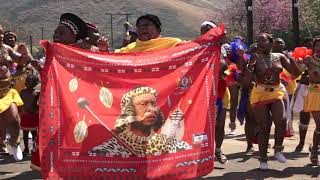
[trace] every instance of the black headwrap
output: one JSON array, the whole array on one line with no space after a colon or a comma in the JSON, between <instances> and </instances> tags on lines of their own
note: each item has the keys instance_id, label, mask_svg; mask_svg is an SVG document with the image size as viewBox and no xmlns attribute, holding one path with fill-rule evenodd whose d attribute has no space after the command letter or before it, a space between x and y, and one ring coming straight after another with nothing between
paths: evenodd
<instances>
[{"instance_id":1,"label":"black headwrap","mask_svg":"<svg viewBox=\"0 0 320 180\"><path fill-rule=\"evenodd\" d=\"M15 33L11 31L5 31L4 34L4 36L10 35L14 36L16 42L17 38L17 37Z\"/></svg>"},{"instance_id":2,"label":"black headwrap","mask_svg":"<svg viewBox=\"0 0 320 180\"><path fill-rule=\"evenodd\" d=\"M73 33L74 34L76 35L76 39L78 40L86 38L88 35L88 29L87 25L82 19L75 15L71 13L64 13L66 14L62 14L60 18L60 22L59 23L64 25L68 27Z\"/></svg>"},{"instance_id":3,"label":"black headwrap","mask_svg":"<svg viewBox=\"0 0 320 180\"><path fill-rule=\"evenodd\" d=\"M91 29L95 30L99 30L98 26L96 24L90 23L86 22L88 23L86 23L88 28Z\"/></svg>"},{"instance_id":4,"label":"black headwrap","mask_svg":"<svg viewBox=\"0 0 320 180\"><path fill-rule=\"evenodd\" d=\"M146 14L146 15L141 16L137 19L136 23L136 27L137 26L140 20L145 19L149 20L149 21L153 22L154 26L155 25L159 32L161 32L161 23L159 17L155 15L150 14Z\"/></svg>"}]
</instances>

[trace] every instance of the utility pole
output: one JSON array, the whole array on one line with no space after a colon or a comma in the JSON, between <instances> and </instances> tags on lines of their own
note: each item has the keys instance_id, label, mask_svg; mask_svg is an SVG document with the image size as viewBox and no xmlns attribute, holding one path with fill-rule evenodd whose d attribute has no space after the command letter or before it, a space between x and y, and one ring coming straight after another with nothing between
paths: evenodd
<instances>
[{"instance_id":1,"label":"utility pole","mask_svg":"<svg viewBox=\"0 0 320 180\"><path fill-rule=\"evenodd\" d=\"M41 27L41 40L45 39L44 38L44 29L45 28Z\"/></svg>"},{"instance_id":2,"label":"utility pole","mask_svg":"<svg viewBox=\"0 0 320 180\"><path fill-rule=\"evenodd\" d=\"M252 0L246 0L247 17L247 33L248 45L251 45L253 42L253 11Z\"/></svg>"},{"instance_id":3,"label":"utility pole","mask_svg":"<svg viewBox=\"0 0 320 180\"><path fill-rule=\"evenodd\" d=\"M29 39L30 43L30 53L33 54L33 47L32 36L31 34L29 38L31 39Z\"/></svg>"},{"instance_id":4,"label":"utility pole","mask_svg":"<svg viewBox=\"0 0 320 180\"><path fill-rule=\"evenodd\" d=\"M300 37L299 24L299 19L298 14L299 16L298 7L298 0L292 0L292 19L294 38L293 37L295 47L298 47L300 43L300 39L299 35Z\"/></svg>"},{"instance_id":5,"label":"utility pole","mask_svg":"<svg viewBox=\"0 0 320 180\"><path fill-rule=\"evenodd\" d=\"M110 21L111 35L111 46L112 48L114 44L113 39L114 41L113 34L113 14L110 14Z\"/></svg>"},{"instance_id":6,"label":"utility pole","mask_svg":"<svg viewBox=\"0 0 320 180\"><path fill-rule=\"evenodd\" d=\"M116 15L125 16L126 18L127 23L129 20L129 16L133 14L123 13L106 13L106 15L110 15L110 34L111 42L111 46L112 48L114 44L113 31L113 17Z\"/></svg>"}]
</instances>

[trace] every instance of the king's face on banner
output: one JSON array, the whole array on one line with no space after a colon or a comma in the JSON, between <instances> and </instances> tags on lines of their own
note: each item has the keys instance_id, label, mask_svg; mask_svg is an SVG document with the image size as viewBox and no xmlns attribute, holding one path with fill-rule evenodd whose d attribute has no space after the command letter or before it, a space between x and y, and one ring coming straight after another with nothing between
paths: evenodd
<instances>
[{"instance_id":1,"label":"king's face on banner","mask_svg":"<svg viewBox=\"0 0 320 180\"><path fill-rule=\"evenodd\" d=\"M121 102L121 113L119 117L116 121L116 125L115 126L118 139L114 137L106 142L93 148L91 152L110 155L133 155L131 154L140 155L156 155L175 152L183 150L193 149L188 143L175 139L164 134L155 133L160 129L164 123L164 117L156 103L157 99L156 98L158 94L154 88L148 87L139 87L135 88L123 95ZM126 148L127 144L131 149ZM119 143L119 139L124 142Z\"/></svg>"},{"instance_id":2,"label":"king's face on banner","mask_svg":"<svg viewBox=\"0 0 320 180\"><path fill-rule=\"evenodd\" d=\"M119 119L117 120L116 127L120 128L119 127L124 125L128 125L131 130L136 134L144 135L148 136L151 132L156 131L163 125L164 119L163 115L160 109L157 104L157 97L156 99L157 94L155 89L148 87L140 87L132 90L125 94L122 98L122 102L126 102L122 107L122 112Z\"/></svg>"},{"instance_id":3,"label":"king's face on banner","mask_svg":"<svg viewBox=\"0 0 320 180\"><path fill-rule=\"evenodd\" d=\"M136 121L140 122L144 125L149 126L154 124L157 118L156 115L158 114L155 112L159 111L159 109L156 104L156 98L153 94L149 93L145 93L147 94L142 94L137 96L133 98L133 106L134 108Z\"/></svg>"}]
</instances>

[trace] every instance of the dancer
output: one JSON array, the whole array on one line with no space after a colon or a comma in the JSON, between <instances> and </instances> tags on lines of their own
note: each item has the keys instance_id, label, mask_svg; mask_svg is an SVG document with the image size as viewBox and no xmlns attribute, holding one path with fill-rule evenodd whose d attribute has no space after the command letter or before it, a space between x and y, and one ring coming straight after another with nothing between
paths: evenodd
<instances>
[{"instance_id":1,"label":"dancer","mask_svg":"<svg viewBox=\"0 0 320 180\"><path fill-rule=\"evenodd\" d=\"M305 140L307 132L311 117L310 112L304 112L302 108L299 114L300 119L299 128L299 142L296 148L295 149L296 152L300 152L303 150L305 142ZM308 70L306 69L301 76L301 79L299 80L299 84L297 89L295 93L295 96L298 96L299 90L309 85L309 79ZM313 45L313 38L306 38L303 43L303 46L309 49L312 49Z\"/></svg>"},{"instance_id":2,"label":"dancer","mask_svg":"<svg viewBox=\"0 0 320 180\"><path fill-rule=\"evenodd\" d=\"M315 38L313 44L313 55L308 57L304 59L304 63L305 63L308 69L309 79L308 93L304 100L304 112L311 112L315 122L316 128L314 131L313 138L313 142L312 147L310 147L311 154L310 155L310 160L312 164L317 166L319 165L318 154L320 139L320 102L319 104L320 98L320 38Z\"/></svg>"},{"instance_id":3,"label":"dancer","mask_svg":"<svg viewBox=\"0 0 320 180\"><path fill-rule=\"evenodd\" d=\"M258 50L257 54L252 54L252 58L247 65L245 74L252 82L255 76L255 85L251 93L250 102L257 122L260 129L259 136L260 170L268 170L267 157L268 144L272 120L275 124L275 157L279 162L284 163L286 162L286 157L282 154L283 148L283 142L285 130L285 110L283 101L285 93L285 89L280 82L280 74L284 67L294 77L299 77L300 72L295 61L291 59L289 61L283 54L275 53L270 53L273 45L273 40L272 36L266 33L260 33L257 38L257 46Z\"/></svg>"}]
</instances>

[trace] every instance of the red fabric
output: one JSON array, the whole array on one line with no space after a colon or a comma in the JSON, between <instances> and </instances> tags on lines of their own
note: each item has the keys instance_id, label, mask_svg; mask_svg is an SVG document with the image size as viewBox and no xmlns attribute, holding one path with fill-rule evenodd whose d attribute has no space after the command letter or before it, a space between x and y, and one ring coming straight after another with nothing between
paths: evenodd
<instances>
[{"instance_id":1,"label":"red fabric","mask_svg":"<svg viewBox=\"0 0 320 180\"><path fill-rule=\"evenodd\" d=\"M286 128L285 134L284 137L291 137L295 135L292 133L290 128Z\"/></svg>"},{"instance_id":2,"label":"red fabric","mask_svg":"<svg viewBox=\"0 0 320 180\"><path fill-rule=\"evenodd\" d=\"M31 164L33 164L33 166L38 167L40 167L40 161L39 154L39 150L35 150L37 151L33 151L31 155ZM36 170L38 169L33 169Z\"/></svg>"},{"instance_id":3,"label":"red fabric","mask_svg":"<svg viewBox=\"0 0 320 180\"><path fill-rule=\"evenodd\" d=\"M21 123L21 125L20 123L22 129L33 129L38 128L39 124L39 115L38 113L34 114L27 113L23 112L24 113L20 113Z\"/></svg>"},{"instance_id":4,"label":"red fabric","mask_svg":"<svg viewBox=\"0 0 320 180\"><path fill-rule=\"evenodd\" d=\"M237 67L234 63L233 63L229 65L226 71L228 74L224 77L226 78L224 78L227 84L227 86L232 86L236 84L236 78L235 74L238 70L239 71Z\"/></svg>"},{"instance_id":5,"label":"red fabric","mask_svg":"<svg viewBox=\"0 0 320 180\"><path fill-rule=\"evenodd\" d=\"M225 93L227 88L227 84L226 80L221 80L220 78L218 85L218 98L224 99L223 98L223 97Z\"/></svg>"},{"instance_id":6,"label":"red fabric","mask_svg":"<svg viewBox=\"0 0 320 180\"><path fill-rule=\"evenodd\" d=\"M287 76L284 72L281 72L280 75L280 79L284 80L285 82L289 82L293 80L294 80L291 76Z\"/></svg>"},{"instance_id":7,"label":"red fabric","mask_svg":"<svg viewBox=\"0 0 320 180\"><path fill-rule=\"evenodd\" d=\"M259 144L258 141L258 137L256 135L251 141L251 143L255 144Z\"/></svg>"},{"instance_id":8,"label":"red fabric","mask_svg":"<svg viewBox=\"0 0 320 180\"><path fill-rule=\"evenodd\" d=\"M304 59L305 58L312 55L313 51L312 53L312 50L305 47L296 47L294 50L292 56L294 60L295 58L295 60L300 58Z\"/></svg>"},{"instance_id":9,"label":"red fabric","mask_svg":"<svg viewBox=\"0 0 320 180\"><path fill-rule=\"evenodd\" d=\"M224 32L224 26L212 30L205 35L187 44L159 51L123 54L107 54L90 52L64 45L42 41L43 46L46 50L46 63L41 72L41 83L40 111L39 144L42 175L44 179L61 179L98 177L124 179L147 179L151 178L180 179L194 178L208 174L213 170L214 152L215 103L217 89L220 49L215 43ZM142 86L150 87L158 91L157 104L167 121L171 112L178 108L184 113L184 134L181 140L192 146L192 149L158 155L149 155L142 157L134 156L124 157L114 156L110 157L94 155L88 153L92 148L111 139L113 136L96 118L100 119L109 128L114 132L115 123L121 112L121 97L134 88ZM76 126L80 121L84 121L88 128L88 136L81 142L75 142L74 131ZM99 93L102 87L107 88L112 95L113 101L109 108L100 102ZM92 113L87 108L81 109L77 103L80 98L85 98ZM77 81L78 86L70 87L71 81Z\"/></svg>"},{"instance_id":10,"label":"red fabric","mask_svg":"<svg viewBox=\"0 0 320 180\"><path fill-rule=\"evenodd\" d=\"M31 156L31 165L30 167L34 170L38 171L40 169L41 163L40 165L39 149L38 145L39 141L39 137L37 135L34 145Z\"/></svg>"}]
</instances>

